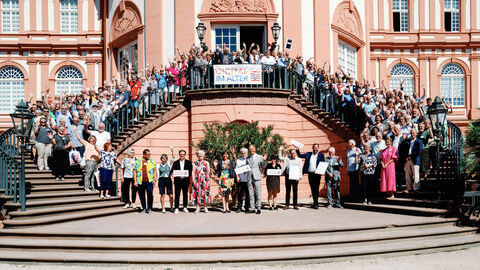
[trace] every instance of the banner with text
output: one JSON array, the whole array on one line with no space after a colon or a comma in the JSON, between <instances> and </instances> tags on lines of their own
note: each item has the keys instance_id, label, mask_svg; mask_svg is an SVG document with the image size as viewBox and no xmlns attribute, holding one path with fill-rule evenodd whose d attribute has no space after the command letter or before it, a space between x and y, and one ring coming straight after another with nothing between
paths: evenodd
<instances>
[{"instance_id":1,"label":"banner with text","mask_svg":"<svg viewBox=\"0 0 480 270\"><path fill-rule=\"evenodd\" d=\"M244 84L251 85L262 84L262 65L256 65L240 64L238 65L214 65L214 85L240 84Z\"/></svg>"}]
</instances>

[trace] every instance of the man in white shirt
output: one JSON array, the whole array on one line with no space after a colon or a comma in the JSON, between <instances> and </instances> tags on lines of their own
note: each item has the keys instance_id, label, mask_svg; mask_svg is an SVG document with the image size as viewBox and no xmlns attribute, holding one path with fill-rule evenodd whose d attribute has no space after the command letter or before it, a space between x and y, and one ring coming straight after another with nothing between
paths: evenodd
<instances>
[{"instance_id":1,"label":"man in white shirt","mask_svg":"<svg viewBox=\"0 0 480 270\"><path fill-rule=\"evenodd\" d=\"M103 150L105 148L103 148L105 143L110 143L111 141L111 136L109 132L107 131L105 131L105 125L104 123L100 123L98 129L98 131L86 131L91 133L90 134L96 137L96 145L97 145L99 149Z\"/></svg>"}]
</instances>

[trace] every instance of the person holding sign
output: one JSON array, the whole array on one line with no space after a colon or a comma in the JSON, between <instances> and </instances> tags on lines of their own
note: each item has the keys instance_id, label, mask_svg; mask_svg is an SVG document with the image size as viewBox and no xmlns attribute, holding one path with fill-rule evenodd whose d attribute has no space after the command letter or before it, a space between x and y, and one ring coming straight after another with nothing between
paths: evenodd
<instances>
[{"instance_id":1,"label":"person holding sign","mask_svg":"<svg viewBox=\"0 0 480 270\"><path fill-rule=\"evenodd\" d=\"M308 174L308 179L313 201L313 205L311 206L315 209L318 209L318 202L320 181L321 175L315 173L316 169L317 169L320 162L324 162L325 158L323 154L319 152L319 144L314 143L312 147L312 152L308 152L304 154L301 154L299 149L296 145L296 152L299 158L305 158L305 164L304 162L302 173L304 174Z\"/></svg>"},{"instance_id":2,"label":"person holding sign","mask_svg":"<svg viewBox=\"0 0 480 270\"><path fill-rule=\"evenodd\" d=\"M256 214L261 214L261 180L262 176L260 171L260 167L261 168L265 167L265 162L267 158L266 154L263 155L263 157L255 152L256 150L255 145L249 145L249 152L250 154L247 159L247 165L249 165L250 169L248 177L248 187L250 200L250 204L251 210L247 213L255 213L255 208L257 209Z\"/></svg>"},{"instance_id":3,"label":"person holding sign","mask_svg":"<svg viewBox=\"0 0 480 270\"><path fill-rule=\"evenodd\" d=\"M142 213L152 213L153 201L153 188L156 183L157 175L156 165L154 161L150 157L150 151L147 149L143 150L143 155L142 159L137 159L135 163L134 171L135 181L134 183L135 187L138 187L138 193L141 203L143 209ZM147 204L145 198L145 193L147 193Z\"/></svg>"},{"instance_id":4,"label":"person holding sign","mask_svg":"<svg viewBox=\"0 0 480 270\"><path fill-rule=\"evenodd\" d=\"M234 162L229 159L229 154L226 150L222 155L223 160L216 163L217 171L217 175L219 179L219 193L222 197L223 210L222 211L223 213L230 212L229 207L229 196L232 190L232 186L234 182L235 176L234 166Z\"/></svg>"},{"instance_id":5,"label":"person holding sign","mask_svg":"<svg viewBox=\"0 0 480 270\"><path fill-rule=\"evenodd\" d=\"M298 183L302 176L301 167L302 169L302 160L298 157L295 149L289 149L289 157L282 156L283 146L279 148L278 154L279 158L283 161L283 169L285 177L286 197L284 210L289 209L290 199L290 192L293 188L293 206L295 210L299 209L297 204L298 192Z\"/></svg>"},{"instance_id":6,"label":"person holding sign","mask_svg":"<svg viewBox=\"0 0 480 270\"><path fill-rule=\"evenodd\" d=\"M194 178L192 186L193 186L193 197L196 204L196 209L195 213L200 213L200 204L203 204L205 213L208 213L207 204L211 202L210 190L209 179L210 171L210 167L209 162L205 160L205 153L203 150L199 150L197 153L198 160L194 162L193 167Z\"/></svg>"},{"instance_id":7,"label":"person holding sign","mask_svg":"<svg viewBox=\"0 0 480 270\"><path fill-rule=\"evenodd\" d=\"M272 209L278 210L277 205L277 195L280 191L280 178L282 170L281 169L281 165L277 163L277 156L273 156L270 161L266 166L265 170L266 182L268 193L268 198L269 210L274 210ZM271 205L273 201L273 206Z\"/></svg>"},{"instance_id":8,"label":"person holding sign","mask_svg":"<svg viewBox=\"0 0 480 270\"><path fill-rule=\"evenodd\" d=\"M244 171L243 172L244 168L250 168L247 164L248 152L247 148L240 148L241 157L237 159L235 168L235 172L238 177L238 187L237 208L236 213L240 213L242 209L243 199L244 194L245 196L245 213L248 213L249 209L249 196L248 181L248 177L249 169Z\"/></svg>"},{"instance_id":9,"label":"person holding sign","mask_svg":"<svg viewBox=\"0 0 480 270\"><path fill-rule=\"evenodd\" d=\"M339 208L343 208L340 203L340 183L341 177L339 167L345 167L342 161L339 156L335 156L335 148L330 147L328 151L328 156L326 159L328 166L326 170L327 197L329 205L326 207L330 209L333 205L332 194L332 186L335 190L335 194L336 200L335 207Z\"/></svg>"},{"instance_id":10,"label":"person holding sign","mask_svg":"<svg viewBox=\"0 0 480 270\"><path fill-rule=\"evenodd\" d=\"M180 200L180 192L183 196L183 210L186 214L189 212L187 208L188 202L188 190L191 182L192 162L186 159L186 150L179 150L179 159L172 164L172 168L170 172L170 178L173 174L174 180L174 190L175 194L174 198L175 202L175 209L174 213L178 214L179 210Z\"/></svg>"}]
</instances>

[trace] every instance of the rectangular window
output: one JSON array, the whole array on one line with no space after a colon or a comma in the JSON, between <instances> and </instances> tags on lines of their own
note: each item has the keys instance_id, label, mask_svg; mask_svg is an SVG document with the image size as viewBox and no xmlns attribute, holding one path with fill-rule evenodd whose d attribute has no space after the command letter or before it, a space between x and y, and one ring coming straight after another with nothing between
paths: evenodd
<instances>
[{"instance_id":1,"label":"rectangular window","mask_svg":"<svg viewBox=\"0 0 480 270\"><path fill-rule=\"evenodd\" d=\"M230 26L228 27L216 27L214 28L215 34L215 47L218 46L223 49L224 46L229 48L230 52L235 51L236 51L239 45L239 28L235 26Z\"/></svg>"},{"instance_id":2,"label":"rectangular window","mask_svg":"<svg viewBox=\"0 0 480 270\"><path fill-rule=\"evenodd\" d=\"M60 12L61 32L64 33L77 33L78 31L78 5L77 0L61 0Z\"/></svg>"},{"instance_id":3,"label":"rectangular window","mask_svg":"<svg viewBox=\"0 0 480 270\"><path fill-rule=\"evenodd\" d=\"M118 50L119 75L122 81L128 77L129 69L131 73L137 73L138 71L138 46L137 42L134 42L130 44L123 47Z\"/></svg>"},{"instance_id":4,"label":"rectangular window","mask_svg":"<svg viewBox=\"0 0 480 270\"><path fill-rule=\"evenodd\" d=\"M3 0L1 1L2 7L1 5L2 15L2 32L5 33L18 33L19 31L19 0Z\"/></svg>"},{"instance_id":5,"label":"rectangular window","mask_svg":"<svg viewBox=\"0 0 480 270\"><path fill-rule=\"evenodd\" d=\"M356 68L357 58L356 60L357 53L357 49L354 47L340 40L339 39L338 48L338 61L339 65L343 70L346 74L353 78L356 78Z\"/></svg>"},{"instance_id":6,"label":"rectangular window","mask_svg":"<svg viewBox=\"0 0 480 270\"><path fill-rule=\"evenodd\" d=\"M407 32L408 30L409 25L408 18L408 0L393 0L393 28L395 32Z\"/></svg>"},{"instance_id":7,"label":"rectangular window","mask_svg":"<svg viewBox=\"0 0 480 270\"><path fill-rule=\"evenodd\" d=\"M460 14L459 9L460 7L459 0L445 0L444 3L444 23L445 31L448 32L458 32L460 29Z\"/></svg>"}]
</instances>

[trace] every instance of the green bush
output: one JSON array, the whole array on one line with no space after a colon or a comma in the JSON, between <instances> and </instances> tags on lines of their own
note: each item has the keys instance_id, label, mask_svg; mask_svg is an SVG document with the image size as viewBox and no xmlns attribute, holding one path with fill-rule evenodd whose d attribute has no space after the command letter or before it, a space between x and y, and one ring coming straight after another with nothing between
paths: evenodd
<instances>
[{"instance_id":1,"label":"green bush","mask_svg":"<svg viewBox=\"0 0 480 270\"><path fill-rule=\"evenodd\" d=\"M243 147L248 148L248 145L252 144L256 146L256 153L263 155L265 152L270 157L277 154L280 146L285 146L283 137L277 134L272 133L273 129L272 125L262 128L258 128L258 122L244 123L235 122L227 123L223 123L217 121L209 123L205 123L204 138L193 148L205 150L206 155L206 159L210 161L221 160L221 156L224 151L228 151L231 159L236 160L240 155L240 149Z\"/></svg>"},{"instance_id":2,"label":"green bush","mask_svg":"<svg viewBox=\"0 0 480 270\"><path fill-rule=\"evenodd\" d=\"M467 179L480 179L480 118L469 123L469 128L466 135L465 140L465 170Z\"/></svg>"}]
</instances>

